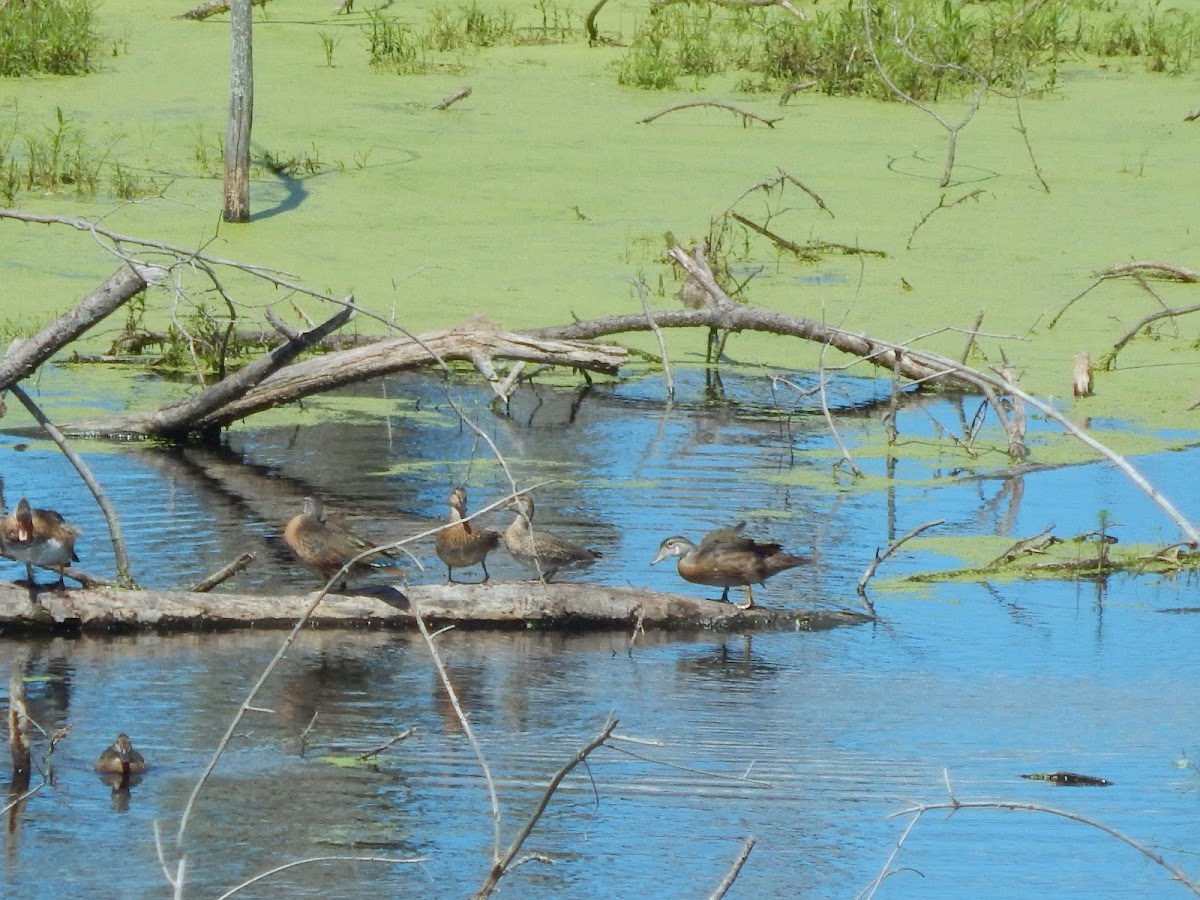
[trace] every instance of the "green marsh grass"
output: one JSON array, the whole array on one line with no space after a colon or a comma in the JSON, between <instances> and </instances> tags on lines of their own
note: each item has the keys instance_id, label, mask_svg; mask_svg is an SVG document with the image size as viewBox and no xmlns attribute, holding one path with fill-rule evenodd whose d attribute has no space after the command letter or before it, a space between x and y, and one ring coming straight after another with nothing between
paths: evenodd
<instances>
[{"instance_id":1,"label":"green marsh grass","mask_svg":"<svg viewBox=\"0 0 1200 900\"><path fill-rule=\"evenodd\" d=\"M84 75L93 70L101 38L96 29L97 7L93 0L55 0L55 2L12 2L0 8L0 77L16 77L37 74Z\"/></svg>"}]
</instances>

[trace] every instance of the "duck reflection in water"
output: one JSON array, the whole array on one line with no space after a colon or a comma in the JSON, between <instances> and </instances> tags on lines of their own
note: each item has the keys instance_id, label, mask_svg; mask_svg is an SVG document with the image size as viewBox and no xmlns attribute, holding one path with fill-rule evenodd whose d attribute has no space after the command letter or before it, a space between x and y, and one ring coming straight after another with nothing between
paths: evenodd
<instances>
[{"instance_id":1,"label":"duck reflection in water","mask_svg":"<svg viewBox=\"0 0 1200 900\"><path fill-rule=\"evenodd\" d=\"M728 602L729 587L745 587L746 604L737 604L742 610L754 607L751 584L764 584L767 578L786 570L808 562L809 558L784 552L780 544L758 542L742 534L746 523L742 521L738 525L717 530L705 535L698 546L683 536L672 536L663 541L651 565L672 557L678 558L677 568L679 575L689 582L724 588L721 600Z\"/></svg>"},{"instance_id":2,"label":"duck reflection in water","mask_svg":"<svg viewBox=\"0 0 1200 900\"><path fill-rule=\"evenodd\" d=\"M474 526L472 522L466 521L467 493L464 487L456 486L449 496L449 525L438 532L436 539L436 553L447 568L447 581L454 582L452 569L456 567L465 567L481 564L484 576L482 583L486 583L490 577L486 567L486 555L500 544L501 536L498 531Z\"/></svg>"},{"instance_id":3,"label":"duck reflection in water","mask_svg":"<svg viewBox=\"0 0 1200 900\"><path fill-rule=\"evenodd\" d=\"M117 811L127 811L131 787L139 783L143 774L148 771L149 766L143 756L134 748L130 739L126 734L121 733L110 747L101 752L94 766L95 771L100 775L101 781L112 788L113 796L113 808Z\"/></svg>"},{"instance_id":4,"label":"duck reflection in water","mask_svg":"<svg viewBox=\"0 0 1200 900\"><path fill-rule=\"evenodd\" d=\"M58 587L65 588L64 569L70 562L79 560L74 549L79 530L65 520L63 516L54 510L32 508L24 496L19 502L16 509L0 521L0 547L6 556L26 564L29 586L37 586L32 569L35 565L56 570L59 575Z\"/></svg>"},{"instance_id":5,"label":"duck reflection in water","mask_svg":"<svg viewBox=\"0 0 1200 900\"><path fill-rule=\"evenodd\" d=\"M549 583L558 571L588 567L601 557L600 553L573 543L533 527L534 505L532 498L525 494L518 494L507 506L517 514L504 533L503 538L506 549L516 561L538 573L542 583Z\"/></svg>"},{"instance_id":6,"label":"duck reflection in water","mask_svg":"<svg viewBox=\"0 0 1200 900\"><path fill-rule=\"evenodd\" d=\"M302 512L290 520L285 527L284 541L297 559L326 583L337 574L345 565L376 545L350 530L339 515L327 518L323 503L319 497L310 496L305 498ZM345 588L348 579L374 573L402 576L406 573L381 550L363 556L350 566L341 581L341 588Z\"/></svg>"}]
</instances>

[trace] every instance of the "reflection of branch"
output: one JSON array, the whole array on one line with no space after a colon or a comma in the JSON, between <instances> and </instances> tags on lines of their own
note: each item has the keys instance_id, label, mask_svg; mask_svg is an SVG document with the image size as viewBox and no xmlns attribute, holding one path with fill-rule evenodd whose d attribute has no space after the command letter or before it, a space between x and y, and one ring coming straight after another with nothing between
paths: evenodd
<instances>
[{"instance_id":1,"label":"reflection of branch","mask_svg":"<svg viewBox=\"0 0 1200 900\"><path fill-rule=\"evenodd\" d=\"M668 107L658 112L639 120L639 124L647 124L668 113L688 108L703 107L710 107L727 110L743 118L743 126L753 121L758 121L772 128L781 118L768 119L751 112L723 102L698 100L678 103Z\"/></svg>"}]
</instances>

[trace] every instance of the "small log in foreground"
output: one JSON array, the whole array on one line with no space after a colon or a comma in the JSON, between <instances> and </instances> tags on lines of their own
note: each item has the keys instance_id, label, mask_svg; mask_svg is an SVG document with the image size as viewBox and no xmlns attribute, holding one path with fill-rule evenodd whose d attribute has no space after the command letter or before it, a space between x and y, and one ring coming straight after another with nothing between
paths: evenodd
<instances>
[{"instance_id":1,"label":"small log in foreground","mask_svg":"<svg viewBox=\"0 0 1200 900\"><path fill-rule=\"evenodd\" d=\"M733 604L638 589L581 584L524 582L516 583L417 585L401 589L371 588L369 593L326 596L310 620L313 626L344 628L414 628L414 604L428 623L497 628L525 627L587 629L629 629L640 621L643 628L736 630L757 629L821 630L869 621L869 617L851 611L740 609ZM26 587L0 582L0 628L6 630L157 631L292 627L311 599L311 595L272 596L176 591L126 591L110 589L42 590L34 603Z\"/></svg>"}]
</instances>

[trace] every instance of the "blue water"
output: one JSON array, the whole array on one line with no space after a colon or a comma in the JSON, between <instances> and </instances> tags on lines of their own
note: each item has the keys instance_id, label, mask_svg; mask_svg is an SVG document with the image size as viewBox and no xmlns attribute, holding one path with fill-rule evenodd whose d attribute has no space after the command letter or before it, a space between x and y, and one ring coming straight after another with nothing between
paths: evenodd
<instances>
[{"instance_id":1,"label":"blue water","mask_svg":"<svg viewBox=\"0 0 1200 900\"><path fill-rule=\"evenodd\" d=\"M1200 778L1180 757L1200 761L1195 663L1200 617L1163 611L1199 605L1193 578L1120 577L1103 586L1067 582L927 585L920 593L872 591L880 622L823 633L646 635L447 632L437 644L497 781L506 846L552 774L614 714L631 756L601 747L566 780L524 848L554 861L525 863L501 883L507 897L707 897L749 834L759 840L729 897L855 896L880 873L909 819L891 816L918 802L982 799L1048 805L1106 823L1199 876ZM647 566L661 538L748 519L748 530L817 556L817 567L779 575L755 595L768 606L858 608L853 586L877 548L918 523L942 517L956 533L1029 535L1053 521L1061 534L1094 528L1099 509L1111 510L1125 541L1177 540L1168 521L1103 462L1027 475L1018 493L1001 480L928 480L938 462L904 461L890 492L796 487L796 468L829 473L828 439L821 418L801 409L787 430L773 420L700 403L701 383L685 374L682 405L664 413L655 381L628 383L583 397L547 389L518 396L508 416L473 407L524 483L556 479L537 493L545 526L606 553L585 580L703 594L665 566ZM423 863L320 863L287 870L238 896L466 896L483 883L494 840L485 783L418 635L305 630L249 713L197 804L185 841L187 896L213 896L272 866L320 854L424 859ZM280 632L7 640L0 644L0 662L22 665L33 713L43 727L74 726L55 754L53 779L7 820L2 892L37 897L161 897L169 892L154 851L153 822L172 836L189 793L239 704L284 637ZM415 529L441 516L448 484L468 477L475 506L507 491L499 468L453 418L435 381L393 378L385 388L399 410L391 421L362 416L330 426L237 430L217 454L121 446L85 454L122 512L137 578L151 587L185 584L249 546L260 554L237 588L277 594L316 586L278 545L282 525L302 495L317 491L375 535ZM1096 829L1044 813L969 809L928 813L907 838L879 897L1146 897L1184 894L1160 867ZM0 438L0 465L10 502L23 492L84 526L81 567L103 574L113 571L103 523L77 480L49 444ZM127 731L154 769L126 795L114 796L89 767L118 731ZM1200 517L1196 495L1177 491L1198 463L1193 449L1137 461L1189 516ZM1019 775L1065 770L1111 779L1109 788L1057 788ZM884 575L946 567L950 560L914 551L885 563ZM771 404L760 380L726 379L727 393L746 406ZM410 726L416 732L366 765L336 765ZM902 436L929 440L929 415L916 405L900 417ZM499 554L489 568L499 581L526 576ZM948 400L918 401L945 423L958 417ZM439 580L443 572L431 556L412 580ZM865 381L845 403L888 391ZM843 438L878 426L843 418ZM307 749L299 737L317 712Z\"/></svg>"}]
</instances>

